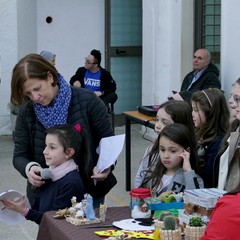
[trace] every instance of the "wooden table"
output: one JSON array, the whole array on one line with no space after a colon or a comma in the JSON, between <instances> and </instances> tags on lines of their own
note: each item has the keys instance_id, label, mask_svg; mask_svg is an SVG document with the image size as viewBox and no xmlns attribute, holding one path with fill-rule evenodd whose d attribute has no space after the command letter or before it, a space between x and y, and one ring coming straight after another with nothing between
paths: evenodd
<instances>
[{"instance_id":1,"label":"wooden table","mask_svg":"<svg viewBox=\"0 0 240 240\"><path fill-rule=\"evenodd\" d=\"M155 123L155 117L145 115L137 111L127 111L122 113L125 115L125 124L126 144L126 169L126 191L130 191L131 189L131 124L135 123L136 124L140 124L147 127L154 129Z\"/></svg>"},{"instance_id":2,"label":"wooden table","mask_svg":"<svg viewBox=\"0 0 240 240\"><path fill-rule=\"evenodd\" d=\"M55 215L55 211L46 212L42 218L38 233L37 240L87 240L89 239L94 240L98 240L103 239L93 232L98 231L118 229L116 227L112 226L112 222L121 220L131 218L131 211L129 207L113 207L107 209L106 222L102 223L82 226L75 226L69 223L64 219L56 219L52 217ZM98 209L95 214L97 215Z\"/></svg>"}]
</instances>

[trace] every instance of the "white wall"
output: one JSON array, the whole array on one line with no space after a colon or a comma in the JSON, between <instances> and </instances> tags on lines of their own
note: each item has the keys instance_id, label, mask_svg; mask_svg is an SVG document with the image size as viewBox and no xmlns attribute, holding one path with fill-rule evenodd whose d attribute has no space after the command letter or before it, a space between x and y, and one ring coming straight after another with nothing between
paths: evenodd
<instances>
[{"instance_id":1,"label":"white wall","mask_svg":"<svg viewBox=\"0 0 240 240\"><path fill-rule=\"evenodd\" d=\"M14 0L8 1L4 0L0 0L0 75L1 79L0 88L0 135L11 134L10 114L7 107L10 97L10 85L12 69L19 59L29 53L38 53L43 50L48 50L54 52L57 56L57 69L65 76L67 81L75 73L78 67L84 65L85 58L93 48L99 49L103 54L102 65L104 65L104 0L73 0L69 1L61 0ZM46 16L51 16L54 21L50 24L46 23Z\"/></svg>"},{"instance_id":2,"label":"white wall","mask_svg":"<svg viewBox=\"0 0 240 240\"><path fill-rule=\"evenodd\" d=\"M37 23L37 0L17 0L17 18L18 40L17 42L18 46L18 59L20 59L30 52L36 52L37 48L37 27L36 29Z\"/></svg>"},{"instance_id":3,"label":"white wall","mask_svg":"<svg viewBox=\"0 0 240 240\"><path fill-rule=\"evenodd\" d=\"M0 70L0 76L1 80L0 87L0 135L7 134L11 134L10 123L10 116L9 111L7 107L10 97L10 86L11 72L13 67L17 60L18 49L17 44L17 5L16 0L6 1L0 0L0 59L1 57L0 63L1 65Z\"/></svg>"},{"instance_id":4,"label":"white wall","mask_svg":"<svg viewBox=\"0 0 240 240\"><path fill-rule=\"evenodd\" d=\"M181 33L181 54L180 52L181 58L181 68L180 83L179 88L180 88L182 81L187 73L191 71L192 70L192 66L193 54L195 52L194 45L194 1L190 0L185 0L183 1L182 2L182 13L181 18L182 16Z\"/></svg>"},{"instance_id":5,"label":"white wall","mask_svg":"<svg viewBox=\"0 0 240 240\"><path fill-rule=\"evenodd\" d=\"M104 27L104 0L73 0L69 1L63 0L38 0L37 3L38 16L37 27L38 51L47 50L56 53L56 66L59 72L62 73L66 80L69 80L71 76L75 74L77 68L84 65L85 58L93 48L99 49L104 56L104 36L105 32ZM46 17L51 16L53 20L51 24L46 23ZM104 66L104 57L102 60L102 66Z\"/></svg>"},{"instance_id":6,"label":"white wall","mask_svg":"<svg viewBox=\"0 0 240 240\"><path fill-rule=\"evenodd\" d=\"M240 16L239 12L240 2L239 0L222 0L222 7L221 30L221 37L222 35L221 42L221 79L224 92L225 90L225 95L228 99L230 96L231 86L240 76L240 65L239 61L240 51L239 43L240 37L239 25L240 21Z\"/></svg>"},{"instance_id":7,"label":"white wall","mask_svg":"<svg viewBox=\"0 0 240 240\"><path fill-rule=\"evenodd\" d=\"M166 100L168 96L170 96L172 90L179 90L183 76L192 69L193 39L193 2L189 0L182 1L178 0L172 0L168 1L162 0L143 0L143 61L142 104L144 105L155 104L159 104Z\"/></svg>"}]
</instances>

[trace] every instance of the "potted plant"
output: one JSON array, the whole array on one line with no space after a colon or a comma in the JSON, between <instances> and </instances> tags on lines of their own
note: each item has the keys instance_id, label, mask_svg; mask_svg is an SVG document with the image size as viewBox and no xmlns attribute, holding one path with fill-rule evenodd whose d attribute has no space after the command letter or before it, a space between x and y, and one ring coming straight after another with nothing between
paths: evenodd
<instances>
[{"instance_id":1,"label":"potted plant","mask_svg":"<svg viewBox=\"0 0 240 240\"><path fill-rule=\"evenodd\" d=\"M203 234L205 232L206 226L203 222L201 218L199 217L193 217L189 220L189 224L187 226L186 224L185 233L185 239L188 240L198 240Z\"/></svg>"},{"instance_id":2,"label":"potted plant","mask_svg":"<svg viewBox=\"0 0 240 240\"><path fill-rule=\"evenodd\" d=\"M160 228L160 239L163 240L180 240L181 238L181 230L180 228L176 228L176 217L170 215L166 215L163 219L164 226L161 230Z\"/></svg>"},{"instance_id":3,"label":"potted plant","mask_svg":"<svg viewBox=\"0 0 240 240\"><path fill-rule=\"evenodd\" d=\"M166 216L170 216L168 215L172 216L173 214L172 213L167 211L163 211L163 213L162 211L160 215L158 220L157 218L154 223L155 228L163 228L164 226L163 218Z\"/></svg>"}]
</instances>

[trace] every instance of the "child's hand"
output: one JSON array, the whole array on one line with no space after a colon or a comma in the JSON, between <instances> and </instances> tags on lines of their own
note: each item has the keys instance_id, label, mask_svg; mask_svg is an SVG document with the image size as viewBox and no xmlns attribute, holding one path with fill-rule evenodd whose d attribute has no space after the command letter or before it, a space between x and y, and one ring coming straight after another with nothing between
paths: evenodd
<instances>
[{"instance_id":1,"label":"child's hand","mask_svg":"<svg viewBox=\"0 0 240 240\"><path fill-rule=\"evenodd\" d=\"M192 170L190 162L190 153L186 150L184 150L182 154L178 155L181 156L183 159L183 170L186 171L190 171Z\"/></svg>"},{"instance_id":2,"label":"child's hand","mask_svg":"<svg viewBox=\"0 0 240 240\"><path fill-rule=\"evenodd\" d=\"M25 211L26 207L26 201L25 196L21 196L23 197L21 198L16 201L12 201L8 199L1 199L2 202L5 208L21 213L23 213Z\"/></svg>"}]
</instances>

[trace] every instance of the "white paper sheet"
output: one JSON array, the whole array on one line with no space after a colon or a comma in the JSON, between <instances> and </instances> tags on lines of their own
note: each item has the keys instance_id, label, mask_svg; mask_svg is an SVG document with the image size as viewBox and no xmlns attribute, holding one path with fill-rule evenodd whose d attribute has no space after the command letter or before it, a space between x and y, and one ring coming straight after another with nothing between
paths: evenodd
<instances>
[{"instance_id":1,"label":"white paper sheet","mask_svg":"<svg viewBox=\"0 0 240 240\"><path fill-rule=\"evenodd\" d=\"M123 230L128 231L150 231L155 229L154 225L148 226L139 225L140 222L135 220L131 218L132 219L126 219L118 221L114 221L112 224L117 227Z\"/></svg>"},{"instance_id":2,"label":"white paper sheet","mask_svg":"<svg viewBox=\"0 0 240 240\"><path fill-rule=\"evenodd\" d=\"M99 160L98 158L97 168L99 169L99 173L103 171L114 164L118 158L123 148L125 140L125 134L121 134L121 135L112 136L110 137L102 138L97 149L97 153L99 154Z\"/></svg>"}]
</instances>

